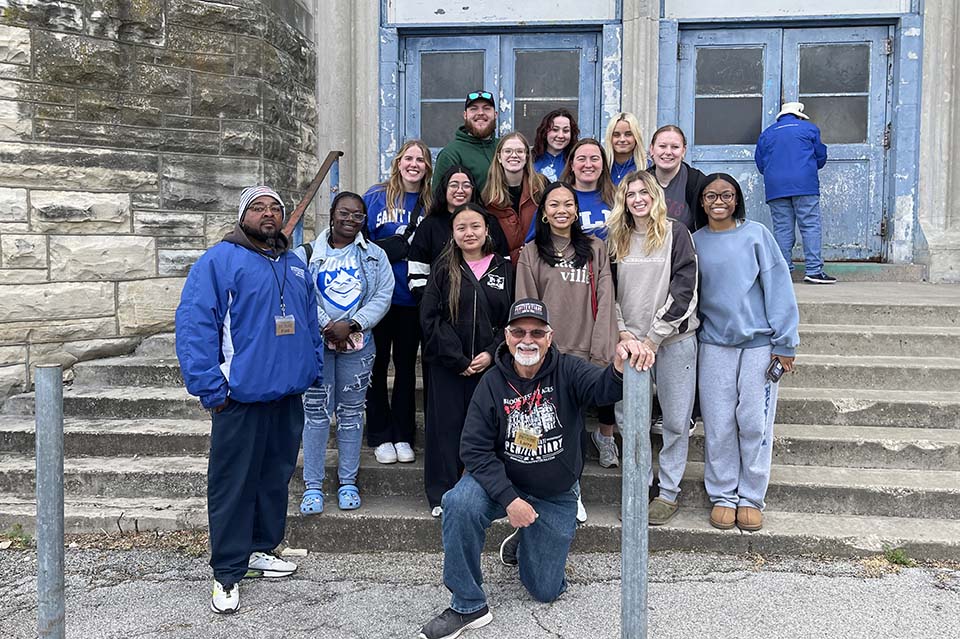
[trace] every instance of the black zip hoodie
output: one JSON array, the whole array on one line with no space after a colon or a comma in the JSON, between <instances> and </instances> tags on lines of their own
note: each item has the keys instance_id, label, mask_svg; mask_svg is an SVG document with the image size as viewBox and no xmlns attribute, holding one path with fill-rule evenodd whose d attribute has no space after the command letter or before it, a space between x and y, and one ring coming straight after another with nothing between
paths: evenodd
<instances>
[{"instance_id":1,"label":"black zip hoodie","mask_svg":"<svg viewBox=\"0 0 960 639\"><path fill-rule=\"evenodd\" d=\"M422 354L425 362L442 366L458 374L467 368L474 357L482 352L488 352L493 357L499 344L503 341L503 330L506 325L514 290L513 272L510 263L495 253L488 269L478 280L469 266L461 261L459 265L461 277L459 297L458 320L455 325L450 322L448 298L450 285L446 259L438 260L426 286L420 306L420 319L423 332ZM486 303L477 303L482 290Z\"/></svg>"},{"instance_id":2,"label":"black zip hoodie","mask_svg":"<svg viewBox=\"0 0 960 639\"><path fill-rule=\"evenodd\" d=\"M522 492L543 499L569 491L582 472L581 435L584 429L584 408L589 405L610 405L622 399L622 377L611 364L603 369L575 356L561 354L555 346L551 346L540 369L532 379L521 378L515 370L512 356L504 342L497 351L495 365L484 374L471 400L461 437L460 455L466 469L483 487L489 496L505 508ZM539 434L539 441L536 451L520 448L513 441L519 426Z\"/></svg>"}]
</instances>

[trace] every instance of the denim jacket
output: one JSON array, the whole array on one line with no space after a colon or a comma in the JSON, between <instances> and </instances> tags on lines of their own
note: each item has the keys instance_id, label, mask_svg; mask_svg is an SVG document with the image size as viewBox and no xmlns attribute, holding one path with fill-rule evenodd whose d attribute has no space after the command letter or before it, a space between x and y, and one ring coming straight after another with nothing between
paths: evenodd
<instances>
[{"instance_id":1,"label":"denim jacket","mask_svg":"<svg viewBox=\"0 0 960 639\"><path fill-rule=\"evenodd\" d=\"M370 330L383 319L390 307L394 286L394 277L391 265L383 250L374 243L366 240L359 232L354 242L359 248L361 255L361 266L364 282L363 294L357 311L350 319L357 320L367 337ZM314 283L327 256L329 229L325 229L311 244L313 250L308 266L308 270ZM317 309L319 324L321 330L331 319L318 299ZM294 254L306 262L306 250L301 246L294 250Z\"/></svg>"}]
</instances>

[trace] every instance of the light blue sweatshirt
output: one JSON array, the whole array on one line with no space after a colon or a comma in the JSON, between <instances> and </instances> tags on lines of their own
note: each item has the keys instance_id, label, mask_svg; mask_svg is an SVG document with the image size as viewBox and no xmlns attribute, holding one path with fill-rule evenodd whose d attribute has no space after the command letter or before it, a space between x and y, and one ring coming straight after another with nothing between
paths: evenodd
<instances>
[{"instance_id":1,"label":"light blue sweatshirt","mask_svg":"<svg viewBox=\"0 0 960 639\"><path fill-rule=\"evenodd\" d=\"M799 344L799 312L789 271L773 236L762 224L748 220L731 230L716 232L704 226L693 235L701 273L699 308L701 319L699 339L703 343L744 348L772 345L774 354L793 357Z\"/></svg>"}]
</instances>

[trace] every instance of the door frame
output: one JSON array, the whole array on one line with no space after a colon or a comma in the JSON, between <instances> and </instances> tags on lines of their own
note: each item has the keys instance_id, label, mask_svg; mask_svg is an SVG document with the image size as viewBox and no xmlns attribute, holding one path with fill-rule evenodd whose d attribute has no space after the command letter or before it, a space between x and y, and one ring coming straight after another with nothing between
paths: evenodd
<instances>
[{"instance_id":1,"label":"door frame","mask_svg":"<svg viewBox=\"0 0 960 639\"><path fill-rule=\"evenodd\" d=\"M833 17L820 19L802 18L786 18L771 22L769 18L732 22L669 20L660 20L659 61L659 87L657 113L657 126L679 122L680 109L679 58L680 32L686 30L754 28L833 27L868 26L893 27L892 54L888 58L889 72L892 82L887 98L888 125L890 132L890 145L886 153L886 169L884 177L883 216L886 233L882 239L881 258L884 263L914 263L925 246L920 234L917 210L919 199L919 162L923 17L918 13L905 13L896 17L856 18L842 19Z\"/></svg>"}]
</instances>

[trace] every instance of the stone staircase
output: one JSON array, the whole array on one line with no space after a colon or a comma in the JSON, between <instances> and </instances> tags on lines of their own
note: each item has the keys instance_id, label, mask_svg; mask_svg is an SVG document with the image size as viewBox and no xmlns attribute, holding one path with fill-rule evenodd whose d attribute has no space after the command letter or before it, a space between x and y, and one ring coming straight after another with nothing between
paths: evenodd
<instances>
[{"instance_id":1,"label":"stone staircase","mask_svg":"<svg viewBox=\"0 0 960 639\"><path fill-rule=\"evenodd\" d=\"M683 482L682 509L668 526L650 529L650 548L850 556L875 553L887 547L902 547L912 557L936 560L960 557L960 287L901 283L848 282L829 287L796 286L801 306L801 349L798 372L783 379L778 410L773 467L764 529L757 533L715 530L707 523L709 503L703 488L703 438L700 426L691 441L690 462ZM133 355L77 364L75 383L64 391L66 526L67 532L168 529L205 526L205 480L209 417L183 388L170 335L148 337ZM422 491L422 462L382 466L364 449L360 477L364 507L346 514L335 507L335 486L327 486L328 508L321 516L303 517L296 511L303 482L298 474L292 482L287 542L316 551L440 550L440 524L430 517ZM19 522L27 531L33 528L33 395L24 393L6 400L0 419L0 530ZM619 547L620 473L589 462L581 483L590 520L578 529L575 547L581 551L616 551ZM498 521L490 537L491 548L507 527ZM327 456L328 477L335 476L336 450Z\"/></svg>"}]
</instances>

